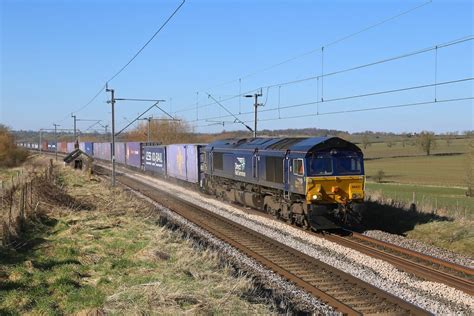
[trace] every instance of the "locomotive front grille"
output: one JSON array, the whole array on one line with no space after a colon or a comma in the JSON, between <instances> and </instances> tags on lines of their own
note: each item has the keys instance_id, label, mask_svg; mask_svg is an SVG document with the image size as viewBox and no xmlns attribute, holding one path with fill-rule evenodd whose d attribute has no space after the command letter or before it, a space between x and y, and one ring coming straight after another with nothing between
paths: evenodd
<instances>
[{"instance_id":1,"label":"locomotive front grille","mask_svg":"<svg viewBox=\"0 0 474 316\"><path fill-rule=\"evenodd\" d=\"M307 183L306 194L307 203L330 203L345 204L351 201L355 200L359 201L364 199L364 186L365 176L334 176L332 177L308 177L306 183Z\"/></svg>"}]
</instances>

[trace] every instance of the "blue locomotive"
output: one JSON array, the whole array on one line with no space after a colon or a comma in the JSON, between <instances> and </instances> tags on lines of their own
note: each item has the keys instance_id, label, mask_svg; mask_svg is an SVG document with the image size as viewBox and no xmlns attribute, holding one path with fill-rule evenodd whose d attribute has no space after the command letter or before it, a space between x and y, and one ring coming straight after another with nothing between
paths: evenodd
<instances>
[{"instance_id":1,"label":"blue locomotive","mask_svg":"<svg viewBox=\"0 0 474 316\"><path fill-rule=\"evenodd\" d=\"M224 140L211 143L205 147L204 177L202 185L205 190L221 198L265 211L276 217L301 226L319 229L335 228L332 218L336 218L342 223L357 222L360 218L360 208L363 202L365 181L362 150L354 144L337 137L318 137L316 138L265 138Z\"/></svg>"}]
</instances>

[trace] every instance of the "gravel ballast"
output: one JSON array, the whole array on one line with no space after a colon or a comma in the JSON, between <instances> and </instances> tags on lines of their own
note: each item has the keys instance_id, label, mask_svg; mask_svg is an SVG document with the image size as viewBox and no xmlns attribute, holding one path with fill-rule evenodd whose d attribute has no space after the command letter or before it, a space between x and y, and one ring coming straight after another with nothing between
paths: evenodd
<instances>
[{"instance_id":1,"label":"gravel ballast","mask_svg":"<svg viewBox=\"0 0 474 316\"><path fill-rule=\"evenodd\" d=\"M421 280L414 276L400 271L389 263L371 257L313 235L284 223L252 214L248 214L236 207L203 195L193 190L187 190L180 186L172 184L163 180L138 173L126 169L122 169L128 176L156 187L172 195L185 199L220 215L224 216L263 234L324 262L388 292L435 314L469 314L474 308L474 301L472 297L465 293L443 284Z\"/></svg>"},{"instance_id":2,"label":"gravel ballast","mask_svg":"<svg viewBox=\"0 0 474 316\"><path fill-rule=\"evenodd\" d=\"M400 235L392 234L377 230L365 231L364 235L405 248L425 254L431 256L453 263L471 268L474 268L474 259L469 257L458 254L451 251L427 244L423 242L405 237Z\"/></svg>"},{"instance_id":3,"label":"gravel ballast","mask_svg":"<svg viewBox=\"0 0 474 316\"><path fill-rule=\"evenodd\" d=\"M254 260L241 253L235 248L216 238L206 231L172 211L138 192L133 191L133 193L151 203L160 211L160 215L166 217L167 220L180 227L180 229L202 240L213 249L217 250L220 255L242 270L259 279L259 283L264 285L272 290L273 296L286 305L293 305L297 312L309 312L317 314L332 315L342 315L331 307L322 302L283 279Z\"/></svg>"}]
</instances>

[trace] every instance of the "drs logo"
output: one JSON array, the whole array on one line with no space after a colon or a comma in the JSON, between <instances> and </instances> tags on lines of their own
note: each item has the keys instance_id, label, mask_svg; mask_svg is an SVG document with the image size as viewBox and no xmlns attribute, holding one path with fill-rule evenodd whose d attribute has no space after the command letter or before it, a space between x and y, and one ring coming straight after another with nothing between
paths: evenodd
<instances>
[{"instance_id":1,"label":"drs logo","mask_svg":"<svg viewBox=\"0 0 474 316\"><path fill-rule=\"evenodd\" d=\"M245 177L246 175L245 168L246 162L244 157L236 157L235 166L235 175Z\"/></svg>"}]
</instances>

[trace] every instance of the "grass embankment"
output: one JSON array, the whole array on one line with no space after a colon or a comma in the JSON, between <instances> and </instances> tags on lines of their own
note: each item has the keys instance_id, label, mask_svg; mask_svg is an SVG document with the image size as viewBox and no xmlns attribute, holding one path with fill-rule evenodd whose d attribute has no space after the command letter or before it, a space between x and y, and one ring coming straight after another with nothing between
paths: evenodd
<instances>
[{"instance_id":1,"label":"grass embankment","mask_svg":"<svg viewBox=\"0 0 474 316\"><path fill-rule=\"evenodd\" d=\"M474 197L466 197L467 171L469 167L469 139L455 139L449 145L444 141L437 141L437 146L430 156L426 156L418 147L406 144L404 148L399 141L389 148L386 143L376 143L364 150L365 157L369 158L365 163L369 182L380 169L384 171L383 183L367 183L367 192L371 198L388 207L380 208L388 214L383 214L378 217L378 225L371 225L371 228L379 228L393 232L405 234L409 237L474 257ZM410 207L414 192L417 213L404 211ZM385 226L388 220L392 224Z\"/></svg>"},{"instance_id":2,"label":"grass embankment","mask_svg":"<svg viewBox=\"0 0 474 316\"><path fill-rule=\"evenodd\" d=\"M413 195L415 195L415 203L418 209L425 212L434 213L441 216L447 216L453 218L462 218L474 220L474 198L465 196L466 190L462 188L449 187L403 184L391 183L367 183L366 188L369 195L377 199L384 198L402 202L404 204L408 205L413 202Z\"/></svg>"},{"instance_id":3,"label":"grass embankment","mask_svg":"<svg viewBox=\"0 0 474 316\"><path fill-rule=\"evenodd\" d=\"M222 266L215 252L194 248L191 242L182 238L177 233L158 226L156 213L148 204L121 190L110 191L105 183L87 180L80 174L71 170L63 170L61 174L68 193L90 209L78 208L73 209L57 206L46 208L45 214L29 227L27 241L24 246L16 251L2 249L0 256L0 314L69 314L81 311L103 310L110 313L131 314L222 313L240 313L267 314L271 311L264 305L248 301L243 297L253 297L251 281L244 277L233 277L230 267Z\"/></svg>"}]
</instances>

